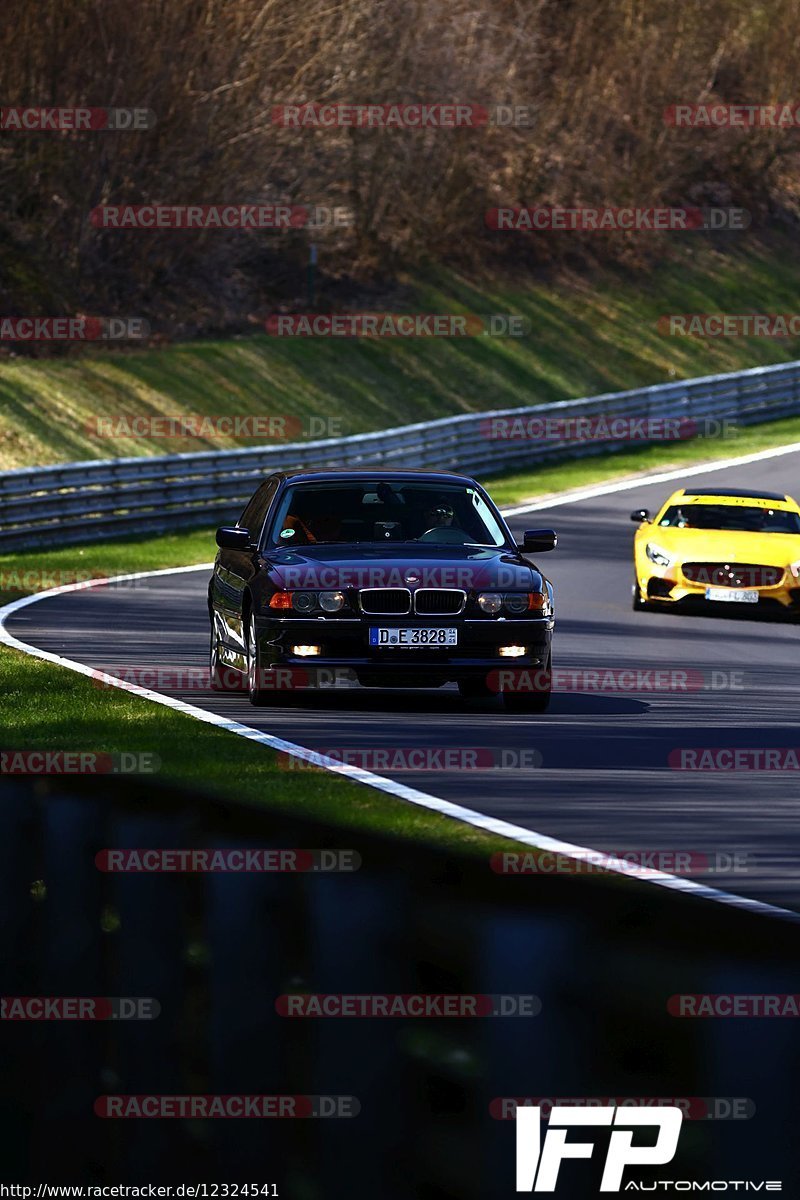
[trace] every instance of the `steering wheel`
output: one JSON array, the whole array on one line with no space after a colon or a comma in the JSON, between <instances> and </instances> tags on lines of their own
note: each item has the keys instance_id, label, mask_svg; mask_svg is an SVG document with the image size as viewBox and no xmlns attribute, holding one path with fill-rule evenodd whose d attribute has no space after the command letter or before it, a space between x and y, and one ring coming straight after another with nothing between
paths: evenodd
<instances>
[{"instance_id":1,"label":"steering wheel","mask_svg":"<svg viewBox=\"0 0 800 1200\"><path fill-rule=\"evenodd\" d=\"M463 545L465 536L464 532L460 529L447 526L442 526L438 527L433 527L418 537L417 541L422 542L427 540L441 542L447 544L456 544Z\"/></svg>"}]
</instances>

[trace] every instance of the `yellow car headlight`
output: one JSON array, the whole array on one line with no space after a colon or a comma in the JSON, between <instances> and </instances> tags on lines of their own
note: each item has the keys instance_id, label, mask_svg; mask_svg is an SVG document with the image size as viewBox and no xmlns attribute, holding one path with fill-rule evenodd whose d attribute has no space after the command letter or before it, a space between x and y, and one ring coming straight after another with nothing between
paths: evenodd
<instances>
[{"instance_id":1,"label":"yellow car headlight","mask_svg":"<svg viewBox=\"0 0 800 1200\"><path fill-rule=\"evenodd\" d=\"M673 560L667 552L663 548L652 542L647 542L645 549L646 555L650 560L660 566L666 567L670 566Z\"/></svg>"}]
</instances>

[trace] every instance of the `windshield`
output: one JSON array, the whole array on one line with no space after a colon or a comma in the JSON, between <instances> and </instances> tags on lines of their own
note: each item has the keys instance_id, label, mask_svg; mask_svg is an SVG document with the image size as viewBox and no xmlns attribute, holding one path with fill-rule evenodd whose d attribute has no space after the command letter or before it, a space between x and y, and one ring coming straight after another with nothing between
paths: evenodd
<instances>
[{"instance_id":1,"label":"windshield","mask_svg":"<svg viewBox=\"0 0 800 1200\"><path fill-rule=\"evenodd\" d=\"M352 543L376 545L390 542L499 547L506 545L506 537L490 507L474 487L451 484L433 484L429 482L386 481L378 480L294 484L288 487L282 498L268 536L268 544L289 547L314 544Z\"/></svg>"},{"instance_id":2,"label":"windshield","mask_svg":"<svg viewBox=\"0 0 800 1200\"><path fill-rule=\"evenodd\" d=\"M658 522L658 526L680 528L765 533L800 534L800 517L796 512L757 506L745 506L702 503L683 506L670 506Z\"/></svg>"}]
</instances>

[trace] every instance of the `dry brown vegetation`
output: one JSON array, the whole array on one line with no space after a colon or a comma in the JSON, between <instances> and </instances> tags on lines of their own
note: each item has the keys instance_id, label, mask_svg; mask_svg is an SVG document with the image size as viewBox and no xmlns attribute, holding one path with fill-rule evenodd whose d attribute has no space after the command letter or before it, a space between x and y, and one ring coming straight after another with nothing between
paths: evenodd
<instances>
[{"instance_id":1,"label":"dry brown vegetation","mask_svg":"<svg viewBox=\"0 0 800 1200\"><path fill-rule=\"evenodd\" d=\"M152 314L169 333L243 327L248 315L302 294L308 232L98 232L88 215L100 203L247 203L276 200L349 206L356 215L353 229L318 235L328 280L386 280L428 262L480 264L605 256L642 256L646 239L495 235L483 228L485 208L497 204L729 202L752 208L762 219L791 218L800 183L797 131L677 130L664 125L663 109L674 102L799 100L800 0L674 0L186 0L5 0L0 37L4 104L145 106L158 114L156 127L145 133L0 133L0 301L5 312L89 309ZM530 127L447 130L287 129L272 124L272 105L300 101L339 102L450 101L528 105L535 117Z\"/></svg>"}]
</instances>

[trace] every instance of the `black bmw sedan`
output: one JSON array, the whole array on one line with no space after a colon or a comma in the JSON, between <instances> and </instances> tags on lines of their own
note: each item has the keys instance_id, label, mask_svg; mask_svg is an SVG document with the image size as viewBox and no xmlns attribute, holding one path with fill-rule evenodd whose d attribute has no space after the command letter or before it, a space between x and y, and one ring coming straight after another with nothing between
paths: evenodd
<instances>
[{"instance_id":1,"label":"black bmw sedan","mask_svg":"<svg viewBox=\"0 0 800 1200\"><path fill-rule=\"evenodd\" d=\"M486 491L474 480L454 473L380 469L297 471L272 474L258 488L235 526L219 528L216 537L219 548L209 588L211 686L218 690L247 690L254 706L285 700L287 691L341 673L368 687L428 687L456 681L464 698L476 699L502 692L509 710L545 711L550 699L551 643L554 620L552 585L527 556L554 548L557 536L550 530L527 531L519 546Z\"/></svg>"}]
</instances>

